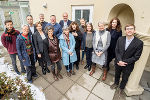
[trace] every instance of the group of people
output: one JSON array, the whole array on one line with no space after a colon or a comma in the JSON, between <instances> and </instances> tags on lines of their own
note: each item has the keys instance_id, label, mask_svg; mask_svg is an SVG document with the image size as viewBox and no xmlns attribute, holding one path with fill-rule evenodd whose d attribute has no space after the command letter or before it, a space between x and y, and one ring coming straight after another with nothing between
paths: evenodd
<instances>
[{"instance_id":1,"label":"group of people","mask_svg":"<svg viewBox=\"0 0 150 100\"><path fill-rule=\"evenodd\" d=\"M94 74L96 69L96 64L101 65L103 69L103 75L102 80L105 81L107 77L107 72L110 70L109 65L111 61L115 58L115 63L114 61L115 69L115 81L111 88L114 89L120 85L120 93L122 93L125 87L129 77L134 67L134 63L140 58L142 52L143 46L143 42L134 36L135 30L135 26L132 24L127 24L125 27L125 32L126 36L122 36L121 21L117 18L113 18L109 23L107 27L105 22L98 22L98 30L94 29L92 23L87 22L81 17L79 26L76 22L68 19L68 15L65 11L63 14L63 19L58 24L56 21L56 16L51 14L50 19L50 24L44 20L44 14L40 14L39 17L40 21L34 24L33 23L33 18L30 14L26 17L28 25L22 25L22 33L21 33L13 27L13 22L10 20L5 20L6 31L2 34L1 39L3 46L7 49L9 54L12 61L12 65L14 69L17 74L27 73L27 79L29 83L32 83L32 77L37 77L35 64L38 60L39 65L42 69L42 74L50 73L48 66L51 66L51 70L53 75L54 80L64 79L60 72L62 68L62 62L66 69L68 78L72 75L75 75L74 66L79 71L79 63L84 64L84 56L86 52L86 64L84 68L90 71L90 76ZM21 73L19 72L16 63L16 55L18 55L20 62L21 69ZM121 83L120 83L120 78L122 73L122 78ZM81 51L81 61L80 58L80 49ZM57 64L57 68L55 67Z\"/></svg>"}]
</instances>

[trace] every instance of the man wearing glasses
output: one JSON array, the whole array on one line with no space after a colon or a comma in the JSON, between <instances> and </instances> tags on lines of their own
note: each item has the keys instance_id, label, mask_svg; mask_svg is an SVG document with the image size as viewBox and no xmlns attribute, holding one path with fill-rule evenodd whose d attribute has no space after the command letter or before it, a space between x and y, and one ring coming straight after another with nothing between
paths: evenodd
<instances>
[{"instance_id":1,"label":"man wearing glasses","mask_svg":"<svg viewBox=\"0 0 150 100\"><path fill-rule=\"evenodd\" d=\"M140 58L143 48L143 42L136 37L134 36L135 30L135 25L131 24L127 24L125 27L125 30L126 36L123 36L119 38L117 42L115 51L116 55L115 62L115 81L114 83L111 87L111 89L115 89L115 88L119 87L119 95L122 95L124 92L123 91L125 87L129 77L134 68L134 65L136 61ZM122 73L122 79L120 83L120 87L119 85L120 77Z\"/></svg>"}]
</instances>

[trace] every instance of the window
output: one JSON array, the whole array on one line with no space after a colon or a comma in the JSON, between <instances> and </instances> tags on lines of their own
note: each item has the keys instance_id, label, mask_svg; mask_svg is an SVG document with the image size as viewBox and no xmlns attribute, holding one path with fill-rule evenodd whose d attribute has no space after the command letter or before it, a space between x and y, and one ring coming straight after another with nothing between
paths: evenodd
<instances>
[{"instance_id":1,"label":"window","mask_svg":"<svg viewBox=\"0 0 150 100\"><path fill-rule=\"evenodd\" d=\"M79 24L81 18L83 18L87 21L85 22L92 22L93 8L93 6L72 6L72 20L77 22Z\"/></svg>"}]
</instances>

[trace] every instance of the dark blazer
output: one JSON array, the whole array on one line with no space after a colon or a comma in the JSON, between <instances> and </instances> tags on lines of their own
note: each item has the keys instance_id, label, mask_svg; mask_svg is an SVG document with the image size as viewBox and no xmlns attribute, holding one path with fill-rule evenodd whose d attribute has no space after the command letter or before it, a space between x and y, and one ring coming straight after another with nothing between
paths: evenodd
<instances>
[{"instance_id":1,"label":"dark blazer","mask_svg":"<svg viewBox=\"0 0 150 100\"><path fill-rule=\"evenodd\" d=\"M16 46L18 54L18 56L21 61L25 60L23 63L24 66L31 66L31 63L29 62L31 62L27 52L26 49L27 49L26 46L25 41L22 37L20 33L17 37L16 42ZM36 62L35 48L34 47L32 38L31 33L29 33L29 37L32 43L33 52L34 56L34 61Z\"/></svg>"},{"instance_id":2,"label":"dark blazer","mask_svg":"<svg viewBox=\"0 0 150 100\"><path fill-rule=\"evenodd\" d=\"M128 63L127 66L128 67L132 68L130 69L133 70L135 62L140 58L143 48L143 42L137 38L135 36L134 38L126 50L125 51L126 36L123 36L119 38L117 42L115 51L116 55L115 64L116 64L116 66L119 61L123 61L127 63Z\"/></svg>"},{"instance_id":3,"label":"dark blazer","mask_svg":"<svg viewBox=\"0 0 150 100\"><path fill-rule=\"evenodd\" d=\"M64 21L62 19L59 23L63 29L64 23ZM69 25L73 22L70 20L68 20L67 24L69 28Z\"/></svg>"},{"instance_id":4,"label":"dark blazer","mask_svg":"<svg viewBox=\"0 0 150 100\"><path fill-rule=\"evenodd\" d=\"M46 38L43 40L39 32L37 31L36 31L33 36L34 42L35 47L37 55L38 54L43 53L45 50L45 46L46 48L45 43L47 46L48 41L47 36L44 32Z\"/></svg>"}]
</instances>

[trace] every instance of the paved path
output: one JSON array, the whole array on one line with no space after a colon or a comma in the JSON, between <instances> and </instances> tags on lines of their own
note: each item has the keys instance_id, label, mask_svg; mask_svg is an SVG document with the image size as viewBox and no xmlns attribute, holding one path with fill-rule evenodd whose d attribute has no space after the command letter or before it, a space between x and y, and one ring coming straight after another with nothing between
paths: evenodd
<instances>
[{"instance_id":1,"label":"paved path","mask_svg":"<svg viewBox=\"0 0 150 100\"><path fill-rule=\"evenodd\" d=\"M89 70L88 72L85 68L84 70L85 63L84 65L81 65L80 63L79 70L75 70L76 74L77 75L73 75L70 77L67 76L66 73L65 67L63 66L61 73L63 77L63 79L61 79L58 81L54 81L52 74L53 73L49 73L45 75L43 75L41 71L41 67L37 64L36 63L37 73L38 73L38 77L34 79L33 84L35 85L44 92L47 100L150 100L150 92L146 91L144 91L143 95L138 96L126 97L125 95L119 98L116 90L112 90L110 89L110 85L113 84L114 76L114 70L112 65L111 68L111 69L109 73L108 72L107 80L103 82L101 79L102 77L102 72L101 68L97 66L95 74L93 76L89 76ZM11 63L9 56L3 47L0 47L0 49L3 49L3 53L0 54L0 56L5 56L5 62ZM150 78L148 77L145 78L141 81L146 83L142 83L145 84L147 83L144 80L145 79L150 80ZM147 71L145 76L146 76L150 76L150 73L148 72ZM19 63L18 64L19 66Z\"/></svg>"}]
</instances>

